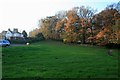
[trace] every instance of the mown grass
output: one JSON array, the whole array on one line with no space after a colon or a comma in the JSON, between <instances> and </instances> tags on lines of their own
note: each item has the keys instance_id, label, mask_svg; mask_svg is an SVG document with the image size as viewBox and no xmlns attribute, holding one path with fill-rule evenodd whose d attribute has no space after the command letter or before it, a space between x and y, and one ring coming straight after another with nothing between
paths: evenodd
<instances>
[{"instance_id":1,"label":"mown grass","mask_svg":"<svg viewBox=\"0 0 120 80\"><path fill-rule=\"evenodd\" d=\"M2 77L2 47L0 45L0 80Z\"/></svg>"},{"instance_id":2,"label":"mown grass","mask_svg":"<svg viewBox=\"0 0 120 80\"><path fill-rule=\"evenodd\" d=\"M88 46L72 45L64 44L59 42L47 41L48 42L43 41L41 42L32 44L28 46L18 46L3 48L2 55L2 66L3 72L2 74L3 78L20 78L25 77L23 78L31 77L50 78L118 78L118 60L117 58L118 54L117 50L113 50L113 56L109 56L107 53L107 48Z\"/></svg>"}]
</instances>

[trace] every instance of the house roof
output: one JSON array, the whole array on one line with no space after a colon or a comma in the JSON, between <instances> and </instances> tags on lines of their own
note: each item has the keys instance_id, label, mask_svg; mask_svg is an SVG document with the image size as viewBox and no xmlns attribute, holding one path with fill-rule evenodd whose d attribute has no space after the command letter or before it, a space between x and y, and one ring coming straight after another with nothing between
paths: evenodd
<instances>
[{"instance_id":1,"label":"house roof","mask_svg":"<svg viewBox=\"0 0 120 80\"><path fill-rule=\"evenodd\" d=\"M12 34L16 33L21 34L23 33L11 31L9 28L8 31L2 31L1 35L2 33L2 35L6 35L6 34L9 30Z\"/></svg>"},{"instance_id":2,"label":"house roof","mask_svg":"<svg viewBox=\"0 0 120 80\"><path fill-rule=\"evenodd\" d=\"M2 31L2 34L6 34L8 32L6 31Z\"/></svg>"},{"instance_id":3,"label":"house roof","mask_svg":"<svg viewBox=\"0 0 120 80\"><path fill-rule=\"evenodd\" d=\"M12 32L9 28L8 31L11 31L9 32L13 33L13 30Z\"/></svg>"},{"instance_id":4,"label":"house roof","mask_svg":"<svg viewBox=\"0 0 120 80\"><path fill-rule=\"evenodd\" d=\"M15 33L22 34L20 32L16 32L9 30L7 30L14 34Z\"/></svg>"}]
</instances>

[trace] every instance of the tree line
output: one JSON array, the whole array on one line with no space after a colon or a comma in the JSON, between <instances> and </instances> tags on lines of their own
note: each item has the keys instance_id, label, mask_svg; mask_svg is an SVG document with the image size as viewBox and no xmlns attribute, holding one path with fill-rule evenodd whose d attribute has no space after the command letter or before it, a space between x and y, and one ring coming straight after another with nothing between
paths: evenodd
<instances>
[{"instance_id":1,"label":"tree line","mask_svg":"<svg viewBox=\"0 0 120 80\"><path fill-rule=\"evenodd\" d=\"M119 2L107 6L105 9L100 12L96 14L96 10L90 7L81 6L79 7L75 7L69 10L65 11L60 11L53 16L49 16L43 19L40 19L39 22L39 28L34 29L34 30L29 33L30 37L40 37L41 34L46 39L61 40L65 43L80 43L84 44L86 43L93 44L104 45L108 43L120 44L120 2ZM39 36L35 36L38 35L40 35Z\"/></svg>"}]
</instances>

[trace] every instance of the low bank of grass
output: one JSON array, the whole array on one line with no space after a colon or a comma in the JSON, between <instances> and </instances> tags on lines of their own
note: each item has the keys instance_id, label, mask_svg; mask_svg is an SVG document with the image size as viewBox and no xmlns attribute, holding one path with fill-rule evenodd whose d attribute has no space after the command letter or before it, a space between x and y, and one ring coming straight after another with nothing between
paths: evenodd
<instances>
[{"instance_id":1,"label":"low bank of grass","mask_svg":"<svg viewBox=\"0 0 120 80\"><path fill-rule=\"evenodd\" d=\"M60 42L47 41L43 41L41 42L32 44L28 46L13 46L5 48L3 48L2 59L3 72L2 74L3 78L32 78L36 77L43 78L117 78L118 76L118 60L117 58L118 54L117 50L113 50L113 56L109 56L107 53L107 49L106 48L98 47L87 46L73 45L64 44Z\"/></svg>"}]
</instances>

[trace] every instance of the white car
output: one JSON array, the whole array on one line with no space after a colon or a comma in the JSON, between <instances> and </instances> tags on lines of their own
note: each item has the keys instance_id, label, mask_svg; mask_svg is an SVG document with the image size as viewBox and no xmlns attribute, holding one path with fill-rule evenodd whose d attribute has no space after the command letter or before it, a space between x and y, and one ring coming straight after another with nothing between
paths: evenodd
<instances>
[{"instance_id":1,"label":"white car","mask_svg":"<svg viewBox=\"0 0 120 80\"><path fill-rule=\"evenodd\" d=\"M10 42L7 40L0 40L0 46L7 47L5 46L10 46Z\"/></svg>"}]
</instances>

